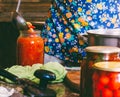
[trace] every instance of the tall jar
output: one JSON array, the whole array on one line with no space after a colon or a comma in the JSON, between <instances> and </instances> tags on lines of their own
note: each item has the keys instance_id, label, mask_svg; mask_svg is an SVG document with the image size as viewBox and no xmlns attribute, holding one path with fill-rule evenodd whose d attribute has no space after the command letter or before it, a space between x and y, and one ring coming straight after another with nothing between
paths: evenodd
<instances>
[{"instance_id":1,"label":"tall jar","mask_svg":"<svg viewBox=\"0 0 120 97\"><path fill-rule=\"evenodd\" d=\"M90 46L85 49L85 50L87 54L86 58L84 59L81 65L81 78L80 87L81 87L80 91L81 97L93 97L92 92L92 87L91 89L92 85L91 87L92 83L92 73L93 75L92 67L94 63L102 61L120 61L119 52L120 54L120 48L116 47L106 46Z\"/></svg>"},{"instance_id":2,"label":"tall jar","mask_svg":"<svg viewBox=\"0 0 120 97\"><path fill-rule=\"evenodd\" d=\"M26 31L22 31L21 30L20 35L17 40L17 64L21 65L23 66L28 65L32 66L34 64L39 63L43 64L44 62L44 42L41 36L40 35L40 31L32 30L28 30Z\"/></svg>"}]
</instances>

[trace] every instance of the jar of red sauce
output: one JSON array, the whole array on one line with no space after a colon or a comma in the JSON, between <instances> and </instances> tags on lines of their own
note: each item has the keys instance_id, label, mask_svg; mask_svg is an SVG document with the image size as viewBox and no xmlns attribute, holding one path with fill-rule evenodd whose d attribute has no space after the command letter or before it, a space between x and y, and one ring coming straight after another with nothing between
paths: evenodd
<instances>
[{"instance_id":1,"label":"jar of red sauce","mask_svg":"<svg viewBox=\"0 0 120 97\"><path fill-rule=\"evenodd\" d=\"M92 81L93 81L92 86L92 91L93 97L120 97L120 62L114 62L110 61L112 62L99 62L94 64L93 66L93 70Z\"/></svg>"},{"instance_id":2,"label":"jar of red sauce","mask_svg":"<svg viewBox=\"0 0 120 97\"><path fill-rule=\"evenodd\" d=\"M92 67L94 63L102 61L120 61L119 52L120 54L120 48L116 47L108 46L90 46L85 49L85 50L87 54L86 58L84 59L81 65L81 78L80 87L81 87L80 91L81 97L93 97L92 95L92 91L91 86L92 88L91 84L92 86L92 73L93 75Z\"/></svg>"},{"instance_id":3,"label":"jar of red sauce","mask_svg":"<svg viewBox=\"0 0 120 97\"><path fill-rule=\"evenodd\" d=\"M17 64L25 66L25 65L29 65L32 66L34 64L39 63L43 64L44 62L44 42L42 38L41 36L40 38L40 31L33 30L30 29L26 31L21 31L20 35L17 40Z\"/></svg>"}]
</instances>

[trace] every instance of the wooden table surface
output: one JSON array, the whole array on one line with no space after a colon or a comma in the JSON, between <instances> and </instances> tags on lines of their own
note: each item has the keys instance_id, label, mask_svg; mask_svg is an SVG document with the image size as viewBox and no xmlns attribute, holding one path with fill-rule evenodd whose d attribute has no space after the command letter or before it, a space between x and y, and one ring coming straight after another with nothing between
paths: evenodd
<instances>
[{"instance_id":1,"label":"wooden table surface","mask_svg":"<svg viewBox=\"0 0 120 97\"><path fill-rule=\"evenodd\" d=\"M57 84L52 84L48 86L50 88L54 90L55 92L56 90L57 96L55 97L80 97L80 94L77 92L73 91L67 86L63 83L59 83Z\"/></svg>"}]
</instances>

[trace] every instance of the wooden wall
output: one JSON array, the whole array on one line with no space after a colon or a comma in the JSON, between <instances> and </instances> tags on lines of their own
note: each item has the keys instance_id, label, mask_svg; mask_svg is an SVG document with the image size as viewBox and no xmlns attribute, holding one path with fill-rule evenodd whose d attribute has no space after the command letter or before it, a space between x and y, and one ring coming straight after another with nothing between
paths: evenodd
<instances>
[{"instance_id":1,"label":"wooden wall","mask_svg":"<svg viewBox=\"0 0 120 97\"><path fill-rule=\"evenodd\" d=\"M50 4L51 0L20 0L22 1L20 6L20 10L19 11L22 15L27 21L45 21L47 17L48 11L50 7ZM10 21L11 19L11 12L14 12L16 8L17 4L17 0L0 0L0 21Z\"/></svg>"}]
</instances>

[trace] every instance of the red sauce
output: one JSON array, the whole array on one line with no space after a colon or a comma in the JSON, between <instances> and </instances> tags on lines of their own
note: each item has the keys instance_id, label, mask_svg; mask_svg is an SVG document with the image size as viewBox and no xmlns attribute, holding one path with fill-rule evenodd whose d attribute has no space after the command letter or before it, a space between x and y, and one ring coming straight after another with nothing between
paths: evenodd
<instances>
[{"instance_id":1,"label":"red sauce","mask_svg":"<svg viewBox=\"0 0 120 97\"><path fill-rule=\"evenodd\" d=\"M41 33L36 33L35 31L31 33L29 31L26 33L27 32L22 32L22 33L18 39L17 42L17 61L19 65L23 65L23 66L27 65L31 65L30 66L36 63L39 63L43 64L44 62L44 43L43 39L39 36L40 34Z\"/></svg>"}]
</instances>

